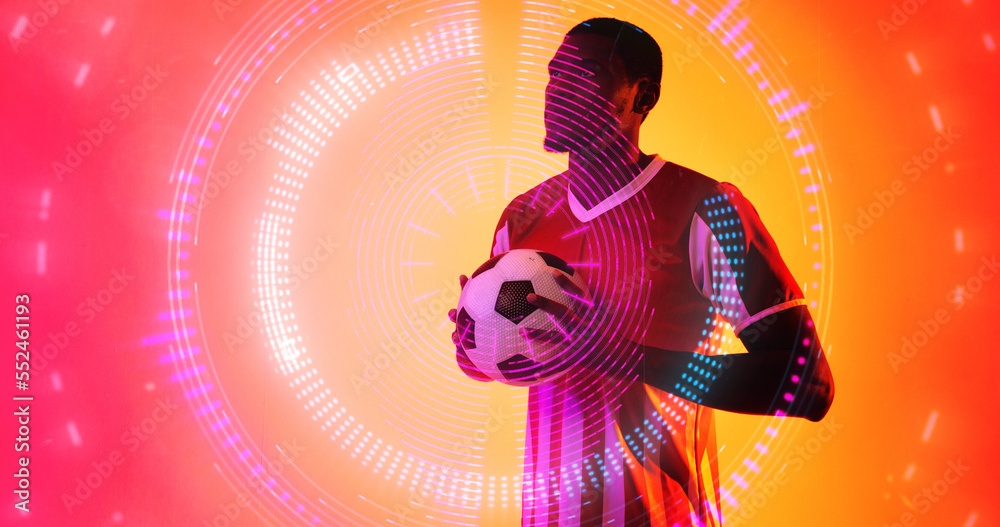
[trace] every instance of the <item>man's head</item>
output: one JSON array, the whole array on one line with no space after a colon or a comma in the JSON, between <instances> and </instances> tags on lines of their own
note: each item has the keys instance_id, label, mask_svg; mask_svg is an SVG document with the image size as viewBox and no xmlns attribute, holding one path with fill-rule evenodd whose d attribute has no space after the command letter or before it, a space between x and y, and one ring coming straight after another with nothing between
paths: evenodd
<instances>
[{"instance_id":1,"label":"man's head","mask_svg":"<svg viewBox=\"0 0 1000 527\"><path fill-rule=\"evenodd\" d=\"M662 56L658 45L649 34L629 23L609 18L594 18L581 23L570 30L549 65L549 80L545 96L545 148L550 151L567 152L600 151L619 137L637 140L639 126L658 99L662 68Z\"/></svg>"}]
</instances>

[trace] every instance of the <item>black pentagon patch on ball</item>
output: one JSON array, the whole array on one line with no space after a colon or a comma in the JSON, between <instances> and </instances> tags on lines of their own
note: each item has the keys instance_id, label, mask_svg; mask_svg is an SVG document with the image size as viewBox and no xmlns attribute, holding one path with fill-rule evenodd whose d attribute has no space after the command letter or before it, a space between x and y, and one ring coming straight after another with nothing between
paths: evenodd
<instances>
[{"instance_id":1,"label":"black pentagon patch on ball","mask_svg":"<svg viewBox=\"0 0 1000 527\"><path fill-rule=\"evenodd\" d=\"M508 281L501 284L495 305L495 311L511 321L515 324L519 323L538 308L527 301L526 296L530 293L534 293L533 285L530 280L520 280L518 281Z\"/></svg>"},{"instance_id":2,"label":"black pentagon patch on ball","mask_svg":"<svg viewBox=\"0 0 1000 527\"><path fill-rule=\"evenodd\" d=\"M508 381L516 382L537 380L537 375L542 370L542 366L531 359L519 354L517 354L497 364L498 369Z\"/></svg>"},{"instance_id":3,"label":"black pentagon patch on ball","mask_svg":"<svg viewBox=\"0 0 1000 527\"><path fill-rule=\"evenodd\" d=\"M456 322L456 328L459 333L461 345L464 350L476 349L475 332L475 322L473 318L469 316L465 308L462 308L457 317Z\"/></svg>"},{"instance_id":4,"label":"black pentagon patch on ball","mask_svg":"<svg viewBox=\"0 0 1000 527\"><path fill-rule=\"evenodd\" d=\"M557 269L569 276L574 276L575 270L560 258L552 254L544 252L537 253L542 257L543 261L549 266Z\"/></svg>"},{"instance_id":5,"label":"black pentagon patch on ball","mask_svg":"<svg viewBox=\"0 0 1000 527\"><path fill-rule=\"evenodd\" d=\"M489 259L485 262L478 268L477 268L469 278L471 279L476 277L482 273L493 268L502 257L508 253L501 253Z\"/></svg>"}]
</instances>

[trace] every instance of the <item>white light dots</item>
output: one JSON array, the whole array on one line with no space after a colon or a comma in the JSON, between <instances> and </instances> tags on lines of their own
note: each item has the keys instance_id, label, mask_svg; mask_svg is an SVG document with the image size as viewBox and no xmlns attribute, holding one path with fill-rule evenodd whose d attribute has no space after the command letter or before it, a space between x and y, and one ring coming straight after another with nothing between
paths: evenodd
<instances>
[{"instance_id":1,"label":"white light dots","mask_svg":"<svg viewBox=\"0 0 1000 527\"><path fill-rule=\"evenodd\" d=\"M15 40L20 39L22 34L24 30L27 26L29 21L27 16L21 15L18 19L9 35L11 40Z\"/></svg>"},{"instance_id":2,"label":"white light dots","mask_svg":"<svg viewBox=\"0 0 1000 527\"><path fill-rule=\"evenodd\" d=\"M921 438L923 442L928 442L935 428L938 415L938 411L932 411L925 426L923 433Z\"/></svg>"},{"instance_id":3,"label":"white light dots","mask_svg":"<svg viewBox=\"0 0 1000 527\"><path fill-rule=\"evenodd\" d=\"M921 68L915 56L912 52L907 52L906 57L907 61L910 67L912 72L918 76L921 72Z\"/></svg>"},{"instance_id":4,"label":"white light dots","mask_svg":"<svg viewBox=\"0 0 1000 527\"><path fill-rule=\"evenodd\" d=\"M936 105L931 105L929 108L929 113L934 127L936 131L941 132L943 131L943 123L938 109Z\"/></svg>"},{"instance_id":5,"label":"white light dots","mask_svg":"<svg viewBox=\"0 0 1000 527\"><path fill-rule=\"evenodd\" d=\"M91 68L90 63L83 63L78 70L77 74L73 82L74 86L78 88L82 87L85 82Z\"/></svg>"},{"instance_id":6,"label":"white light dots","mask_svg":"<svg viewBox=\"0 0 1000 527\"><path fill-rule=\"evenodd\" d=\"M82 438L80 434L74 421L69 421L66 426L67 430L71 443L75 446L79 447L82 443Z\"/></svg>"},{"instance_id":7,"label":"white light dots","mask_svg":"<svg viewBox=\"0 0 1000 527\"><path fill-rule=\"evenodd\" d=\"M102 25L100 31L100 35L103 37L107 37L115 26L115 17L108 17Z\"/></svg>"}]
</instances>

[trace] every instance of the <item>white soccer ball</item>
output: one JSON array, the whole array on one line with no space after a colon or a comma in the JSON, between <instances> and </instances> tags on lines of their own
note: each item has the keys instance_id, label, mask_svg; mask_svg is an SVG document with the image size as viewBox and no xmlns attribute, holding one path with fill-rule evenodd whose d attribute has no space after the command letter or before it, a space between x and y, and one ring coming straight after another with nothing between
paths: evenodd
<instances>
[{"instance_id":1,"label":"white soccer ball","mask_svg":"<svg viewBox=\"0 0 1000 527\"><path fill-rule=\"evenodd\" d=\"M559 355L559 347L525 337L523 328L559 331L551 316L527 301L526 296L532 292L565 305L571 305L578 300L565 293L550 270L554 269L565 275L583 292L582 301L589 302L587 285L583 278L563 260L549 253L526 249L516 249L491 258L474 272L461 293L457 308L456 329L460 335L462 347L471 361L480 371L494 380L514 386L527 386L554 379L565 372L565 368L554 368L569 359Z\"/></svg>"}]
</instances>

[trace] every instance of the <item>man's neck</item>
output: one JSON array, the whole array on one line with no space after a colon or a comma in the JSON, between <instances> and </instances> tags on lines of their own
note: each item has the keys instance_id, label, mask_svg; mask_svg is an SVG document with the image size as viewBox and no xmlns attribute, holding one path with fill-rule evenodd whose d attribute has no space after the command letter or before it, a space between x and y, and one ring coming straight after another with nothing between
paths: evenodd
<instances>
[{"instance_id":1,"label":"man's neck","mask_svg":"<svg viewBox=\"0 0 1000 527\"><path fill-rule=\"evenodd\" d=\"M649 164L654 156L642 153L637 147L628 151L602 152L595 156L589 156L581 153L571 152L569 158L569 168L567 175L581 204L590 209L634 180Z\"/></svg>"}]
</instances>

